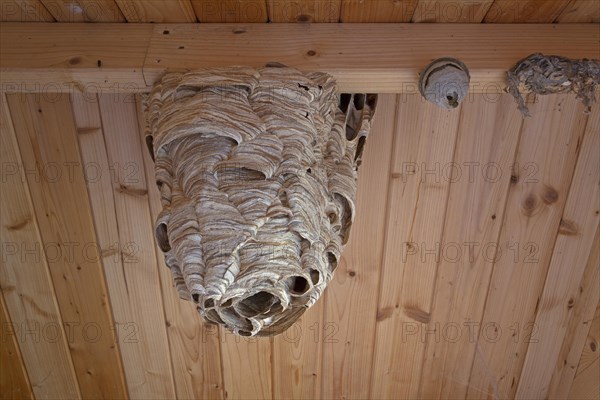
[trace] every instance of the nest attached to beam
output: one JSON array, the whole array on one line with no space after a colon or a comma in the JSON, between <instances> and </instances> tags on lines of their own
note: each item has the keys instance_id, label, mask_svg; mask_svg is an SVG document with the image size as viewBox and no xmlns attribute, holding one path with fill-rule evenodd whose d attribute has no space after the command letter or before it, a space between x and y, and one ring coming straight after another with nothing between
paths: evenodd
<instances>
[{"instance_id":1,"label":"nest attached to beam","mask_svg":"<svg viewBox=\"0 0 600 400\"><path fill-rule=\"evenodd\" d=\"M591 112L591 107L595 100L595 93L600 82L600 63L596 60L583 59L579 60L574 60L559 56L546 56L537 52L521 60L508 72L508 90L515 98L518 104L518 108L524 116L531 116L521 93L531 92L542 95L558 93L575 93L586 107L586 113Z\"/></svg>"},{"instance_id":2,"label":"nest attached to beam","mask_svg":"<svg viewBox=\"0 0 600 400\"><path fill-rule=\"evenodd\" d=\"M357 169L376 103L376 95L354 94L337 95L335 80L325 73L303 73L287 67L267 67L259 70L243 67L233 67L166 74L145 100L148 135L147 140L155 161L156 182L160 190L163 209L156 222L155 234L181 298L193 301L206 321L223 325L237 334L247 336L276 334L284 331L309 307L317 301L330 281L348 237L354 216Z\"/></svg>"}]
</instances>

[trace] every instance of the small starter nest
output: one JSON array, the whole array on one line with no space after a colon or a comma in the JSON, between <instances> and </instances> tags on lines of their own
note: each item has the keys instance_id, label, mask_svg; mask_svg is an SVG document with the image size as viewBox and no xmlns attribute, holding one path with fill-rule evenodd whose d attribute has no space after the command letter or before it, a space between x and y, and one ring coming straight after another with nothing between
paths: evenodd
<instances>
[{"instance_id":1,"label":"small starter nest","mask_svg":"<svg viewBox=\"0 0 600 400\"><path fill-rule=\"evenodd\" d=\"M595 93L600 82L600 63L596 60L583 59L579 60L574 60L559 56L546 56L537 52L521 60L508 72L508 91L517 100L518 108L524 116L531 116L522 94L529 92L542 95L560 93L575 93L586 107L586 113L591 112L591 107L595 100Z\"/></svg>"}]
</instances>

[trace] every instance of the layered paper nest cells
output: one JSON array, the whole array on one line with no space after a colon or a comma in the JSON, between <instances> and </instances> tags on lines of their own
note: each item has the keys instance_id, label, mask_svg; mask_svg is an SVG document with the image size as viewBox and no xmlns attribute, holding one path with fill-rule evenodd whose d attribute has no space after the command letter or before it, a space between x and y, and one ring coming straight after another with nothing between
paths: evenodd
<instances>
[{"instance_id":1,"label":"layered paper nest cells","mask_svg":"<svg viewBox=\"0 0 600 400\"><path fill-rule=\"evenodd\" d=\"M235 67L166 74L144 101L148 132L147 141L155 161L156 181L160 190L163 209L156 222L155 234L180 296L195 303L199 312L207 321L223 325L237 334L248 336L277 334L289 327L309 307L317 301L330 281L339 261L354 218L357 171L375 107L376 94L337 94L335 80L326 73L303 73L287 67L266 67L262 69Z\"/></svg>"}]
</instances>

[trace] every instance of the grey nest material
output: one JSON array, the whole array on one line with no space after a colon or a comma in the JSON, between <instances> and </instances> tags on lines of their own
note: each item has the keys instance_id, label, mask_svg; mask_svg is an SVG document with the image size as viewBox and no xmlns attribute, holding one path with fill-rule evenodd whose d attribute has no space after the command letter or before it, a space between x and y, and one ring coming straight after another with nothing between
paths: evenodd
<instances>
[{"instance_id":1,"label":"grey nest material","mask_svg":"<svg viewBox=\"0 0 600 400\"><path fill-rule=\"evenodd\" d=\"M156 221L155 234L181 298L192 301L206 321L222 325L237 334L247 336L276 334L284 331L317 301L330 281L340 258L354 218L357 170L374 111L377 96L362 94L337 94L335 80L326 73L303 73L287 67L268 67L258 70L244 66L166 74L144 101L148 143L155 161L156 182L160 190L163 209Z\"/></svg>"},{"instance_id":2,"label":"grey nest material","mask_svg":"<svg viewBox=\"0 0 600 400\"><path fill-rule=\"evenodd\" d=\"M508 73L508 90L515 98L518 104L518 108L524 116L531 116L522 94L529 92L542 95L558 93L575 93L586 107L586 113L590 113L592 104L596 101L595 93L600 82L600 63L596 60L583 59L579 60L574 60L559 56L547 56L537 53L520 60Z\"/></svg>"},{"instance_id":3,"label":"grey nest material","mask_svg":"<svg viewBox=\"0 0 600 400\"><path fill-rule=\"evenodd\" d=\"M446 57L437 59L432 62L421 72L419 82L419 89L422 96L427 100L445 109L452 109L457 108L467 95L469 91L470 79L470 74L466 65L460 60L453 58Z\"/></svg>"}]
</instances>

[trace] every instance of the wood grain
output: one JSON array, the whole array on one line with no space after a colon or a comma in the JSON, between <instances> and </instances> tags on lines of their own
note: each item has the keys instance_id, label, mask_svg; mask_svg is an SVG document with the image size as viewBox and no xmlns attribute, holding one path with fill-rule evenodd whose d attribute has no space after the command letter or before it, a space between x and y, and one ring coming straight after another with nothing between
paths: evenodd
<instances>
[{"instance_id":1,"label":"wood grain","mask_svg":"<svg viewBox=\"0 0 600 400\"><path fill-rule=\"evenodd\" d=\"M482 22L494 0L456 0L452 1L442 0L419 0L412 18L412 22L443 23L478 23Z\"/></svg>"},{"instance_id":2,"label":"wood grain","mask_svg":"<svg viewBox=\"0 0 600 400\"><path fill-rule=\"evenodd\" d=\"M151 163L141 138L135 104L103 99L101 116L95 94L72 96L77 136L69 133L71 144L59 140L53 160L79 144L88 195L78 195L77 203L52 215L57 226L68 226L69 235L79 234L68 215L90 205L113 315L111 323L117 335L110 340L121 352L130 397L229 398L399 398L404 397L453 398L494 396L512 398L532 384L553 398L597 398L597 308L600 297L600 230L596 215L584 216L597 201L597 172L587 176L584 171L597 171L597 106L587 120L573 96L542 96L532 106L533 118L521 119L511 99L477 95L467 98L461 109L447 115L413 96L382 97L360 171L357 217L349 246L325 297L287 333L256 344L203 326L191 304L176 299L169 272L157 256L151 225L158 206ZM36 398L81 398L69 350L68 321L59 310L51 278L46 257L54 259L39 236L38 219L46 218L30 199L29 179L38 204L48 193L37 191L35 173L6 169L6 163L23 164L6 106L1 121L1 233L3 241L0 283L11 322L21 330L15 337ZM493 245L485 258L452 263L455 248L447 243L499 243L502 254L493 264ZM37 145L43 148L56 121L47 126L28 116L16 117L36 125ZM62 330L59 341L31 340L49 324ZM513 245L536 241L538 263L524 263L528 248ZM41 252L10 255L5 242L23 243L21 249L43 248ZM64 137L74 117L57 111ZM452 322L462 327L460 341L444 340L453 334ZM475 180L485 171L491 178L498 167L502 173L500 180ZM533 334L523 321L547 326ZM498 323L503 334L494 342L494 328L488 323ZM419 246L402 250L400 244L413 241ZM460 166L464 180L450 179ZM83 285L86 296L99 283ZM525 124L517 144L516 131L523 120ZM141 163L136 170L123 165L130 161ZM128 245L133 242L142 244L140 252ZM459 125L453 144L451 126ZM442 248L436 261L436 240ZM547 355L534 363L538 351ZM34 331L22 338L23 328ZM520 263L513 265L516 249ZM546 263L546 273L536 264ZM510 168L514 152L517 164ZM469 247L462 245L464 258Z\"/></svg>"},{"instance_id":3,"label":"wood grain","mask_svg":"<svg viewBox=\"0 0 600 400\"><path fill-rule=\"evenodd\" d=\"M192 303L179 299L173 283L172 274L165 264L163 254L153 239L154 243L163 301L176 393L178 398L223 399L224 395L220 348L219 332L216 326L204 324L200 316ZM154 164L146 148L144 115L139 100L136 101L145 176L148 183L148 191L152 223L162 209L160 202L160 194L155 184Z\"/></svg>"},{"instance_id":4,"label":"wood grain","mask_svg":"<svg viewBox=\"0 0 600 400\"><path fill-rule=\"evenodd\" d=\"M554 22L567 6L570 1L560 0L495 0L489 9L484 19L484 23L509 23L513 24L524 23L536 23L538 24Z\"/></svg>"},{"instance_id":5,"label":"wood grain","mask_svg":"<svg viewBox=\"0 0 600 400\"><path fill-rule=\"evenodd\" d=\"M42 249L40 233L28 187L23 162L21 158L5 95L1 94L0 99L1 112L0 125L0 158L6 167L0 187L0 231L3 242L2 259L0 266L0 283L4 300L12 323L17 331L17 339L32 389L36 397L42 399L65 398L81 398L60 314L47 264L45 253ZM41 329L46 326L60 329L60 340L41 340Z\"/></svg>"},{"instance_id":6,"label":"wood grain","mask_svg":"<svg viewBox=\"0 0 600 400\"><path fill-rule=\"evenodd\" d=\"M340 22L349 23L387 23L410 22L413 14L417 5L418 0L342 0L341 9Z\"/></svg>"},{"instance_id":7,"label":"wood grain","mask_svg":"<svg viewBox=\"0 0 600 400\"><path fill-rule=\"evenodd\" d=\"M451 183L443 235L440 247L438 273L435 286L431 320L425 329L436 334L426 336L426 348L419 397L424 398L464 398L468 387L470 369L475 353L475 344L473 338L482 314L494 259L487 254L496 245L504 212L508 188L522 121L511 97L506 95L491 99L482 94L467 99L462 105L456 149L452 164L439 168L445 172L443 176Z\"/></svg>"},{"instance_id":8,"label":"wood grain","mask_svg":"<svg viewBox=\"0 0 600 400\"><path fill-rule=\"evenodd\" d=\"M376 294L379 290L387 211L390 165L395 137L391 134L396 123L397 96L386 95L379 98L378 115L375 119L365 150L365 160L359 171L357 202L357 217L353 225L349 243L342 256L333 279L326 292L324 302L325 309L321 334L323 350L323 363L322 370L325 376L322 380L321 398L368 398L371 367L373 362L375 326L378 315ZM356 323L356 315L361 315L361 324Z\"/></svg>"},{"instance_id":9,"label":"wood grain","mask_svg":"<svg viewBox=\"0 0 600 400\"><path fill-rule=\"evenodd\" d=\"M31 194L63 323L72 325L74 331L69 346L82 397L98 397L121 398L126 396L119 351L114 345L112 313L107 294L89 201L87 197L86 182L76 139L76 130L68 95L61 94L51 99L44 96L15 94L7 97L24 165L27 170L39 170L41 178L37 179L35 174L26 176Z\"/></svg>"},{"instance_id":10,"label":"wood grain","mask_svg":"<svg viewBox=\"0 0 600 400\"><path fill-rule=\"evenodd\" d=\"M225 398L238 399L272 399L272 377L271 338L265 337L240 337L220 327L220 336L222 340L222 358Z\"/></svg>"},{"instance_id":11,"label":"wood grain","mask_svg":"<svg viewBox=\"0 0 600 400\"><path fill-rule=\"evenodd\" d=\"M114 0L41 0L46 8L58 22L126 22L124 17Z\"/></svg>"},{"instance_id":12,"label":"wood grain","mask_svg":"<svg viewBox=\"0 0 600 400\"><path fill-rule=\"evenodd\" d=\"M543 342L535 322L535 313L553 306L551 301L542 302L541 295L564 208L585 127L587 117L583 113L583 107L571 96L558 95L554 96L540 96L537 102L530 106L534 117L526 119L523 126L505 214L495 257L495 262L483 318L480 327L475 360L472 370L467 398L479 398L486 396L514 397L518 386L522 368L528 346L542 346Z\"/></svg>"},{"instance_id":13,"label":"wood grain","mask_svg":"<svg viewBox=\"0 0 600 400\"><path fill-rule=\"evenodd\" d=\"M131 397L172 398L175 394L160 284L154 247L146 181L139 137L135 100L133 96L107 95L100 96L99 101L100 114L109 170L118 234L116 249L122 263L122 270L115 272L115 278L110 281L116 294L112 299L116 309L126 311L115 315L116 322L121 324L128 339L121 347L127 346L127 352L123 352L123 361L126 366L128 387ZM105 215L99 212L96 218Z\"/></svg>"},{"instance_id":14,"label":"wood grain","mask_svg":"<svg viewBox=\"0 0 600 400\"><path fill-rule=\"evenodd\" d=\"M491 92L504 88L506 71L525 55L537 52L562 55L574 58L590 57L597 53L596 48L600 33L597 29L583 25L551 25L521 26L517 29L504 25L463 24L458 27L451 24L412 24L407 26L399 24L254 24L237 29L227 25L156 25L144 70L146 82L154 82L168 69L188 69L238 64L241 58L247 66L260 67L270 61L276 61L306 71L330 72L336 79L340 90L348 92L416 92L417 73L433 59L451 54L470 67L472 90Z\"/></svg>"},{"instance_id":15,"label":"wood grain","mask_svg":"<svg viewBox=\"0 0 600 400\"><path fill-rule=\"evenodd\" d=\"M338 314L338 308L347 307L351 309L356 305L367 312L374 312L376 298L365 299L358 291L364 284L354 285L345 277L351 272L356 277L356 271L348 267L348 258L344 255L337 270L342 279L334 279L323 298L307 312L287 331L273 339L273 362L276 367L273 371L273 398L315 398L359 392L365 377L353 364L369 365L371 361L370 354L364 352L372 341L373 329L369 330L369 322L359 332L351 330L348 313L343 311ZM393 128L395 96L387 95L379 98L378 107L379 118L372 128L366 149L364 159L369 160L377 159L376 166L360 169L360 176L369 178L359 180L359 189L364 187L363 181L370 181L370 189L380 191L384 188L387 182L386 176L379 171L389 169L389 160L392 137L385 133ZM379 209L366 215L365 195L358 195L358 217L353 226L353 232L345 254L352 252L352 239L371 217L381 221L385 207ZM327 298L332 286L340 286L347 290L346 300ZM338 380L324 379L333 368L345 377ZM360 279L365 285L376 286L377 280L373 275L371 279ZM322 317L326 311L335 314L326 320ZM339 307L331 307L332 302L341 303ZM385 198L381 196L378 203L385 202ZM352 299L352 292L357 296L356 300ZM352 350L344 350L349 344ZM339 350L346 354L335 354ZM352 343L346 342L352 336ZM359 341L353 339L360 335ZM381 257L374 253L373 257ZM363 189L363 193L369 192Z\"/></svg>"},{"instance_id":16,"label":"wood grain","mask_svg":"<svg viewBox=\"0 0 600 400\"><path fill-rule=\"evenodd\" d=\"M548 392L550 398L567 398L574 381L582 357L582 350L587 352L587 339L591 324L600 299L600 293L597 289L600 285L600 226L596 232L591 253L588 260L577 296L572 309L572 317L569 321L564 340L561 347L558 360L553 369L553 373Z\"/></svg>"},{"instance_id":17,"label":"wood grain","mask_svg":"<svg viewBox=\"0 0 600 400\"><path fill-rule=\"evenodd\" d=\"M600 6L596 0L571 0L555 21L559 23L600 23Z\"/></svg>"},{"instance_id":18,"label":"wood grain","mask_svg":"<svg viewBox=\"0 0 600 400\"><path fill-rule=\"evenodd\" d=\"M56 20L45 7L40 0L0 0L0 21L5 22L53 22Z\"/></svg>"},{"instance_id":19,"label":"wood grain","mask_svg":"<svg viewBox=\"0 0 600 400\"><path fill-rule=\"evenodd\" d=\"M583 350L580 363L569 395L569 399L596 399L600 397L600 384L597 378L600 374L600 358L598 352L598 344L600 340L600 303L596 310L596 313L592 322L586 344Z\"/></svg>"},{"instance_id":20,"label":"wood grain","mask_svg":"<svg viewBox=\"0 0 600 400\"><path fill-rule=\"evenodd\" d=\"M328 328L330 332L324 332L323 311L325 301L324 298L319 301L286 331L280 335L274 337L272 350L274 367L272 376L273 392L273 399L283 398L315 399L320 397L323 374L322 367L322 351L324 341L333 339L324 336L333 332L333 328Z\"/></svg>"},{"instance_id":21,"label":"wood grain","mask_svg":"<svg viewBox=\"0 0 600 400\"><path fill-rule=\"evenodd\" d=\"M537 52L561 55L572 58L596 57L600 31L590 24L524 25L517 27L506 25L460 24L251 24L233 27L226 24L60 24L56 26L4 23L0 43L0 83L5 91L25 90L68 91L83 89L110 93L144 91L161 77L167 69L178 70L239 64L242 59L247 66L260 67L273 60L306 71L330 72L337 80L340 90L346 92L394 93L401 92L416 94L418 72L434 59L452 54L470 67L472 91L490 93L503 91L506 71L525 55ZM84 38L73 42L72 37Z\"/></svg>"},{"instance_id":22,"label":"wood grain","mask_svg":"<svg viewBox=\"0 0 600 400\"><path fill-rule=\"evenodd\" d=\"M214 23L259 23L268 21L268 16L266 2L265 0L191 0L196 15L199 22Z\"/></svg>"},{"instance_id":23,"label":"wood grain","mask_svg":"<svg viewBox=\"0 0 600 400\"><path fill-rule=\"evenodd\" d=\"M149 24L33 24L3 23L0 48L0 64L14 56L13 61L1 72L2 91L13 92L19 91L44 92L103 92L113 93L123 91L135 92L146 89L146 84L142 75L142 69L153 26ZM23 72L12 74L19 70Z\"/></svg>"},{"instance_id":24,"label":"wood grain","mask_svg":"<svg viewBox=\"0 0 600 400\"><path fill-rule=\"evenodd\" d=\"M187 23L196 22L196 18L190 0L120 0L115 0L118 6L128 22L141 23Z\"/></svg>"},{"instance_id":25,"label":"wood grain","mask_svg":"<svg viewBox=\"0 0 600 400\"><path fill-rule=\"evenodd\" d=\"M420 331L426 328L431 316L431 306L437 263L436 246L440 244L450 182L442 178L441 168L452 161L457 134L460 110L444 110L415 96L400 96L397 112L395 148L392 162L387 223L378 310L377 330L371 394L372 398L417 398L425 344ZM414 135L418 131L426 133L421 135Z\"/></svg>"},{"instance_id":26,"label":"wood grain","mask_svg":"<svg viewBox=\"0 0 600 400\"><path fill-rule=\"evenodd\" d=\"M102 260L114 315L115 330L121 351L129 392L132 397L150 395L155 392L144 385L144 371L135 366L149 364L148 355L144 354L145 348L138 344L140 339L140 330L144 328L148 329L140 315L144 315L139 299L134 298L128 293L127 274L133 264L135 254L130 253L129 244L120 241L118 224L113 193L113 186L120 176L125 175L125 179L136 180L135 168L127 167L119 168L119 164L110 164L105 144L97 96L93 94L87 95L73 95L72 100L75 119L78 130L78 139L83 161L87 167L88 182L88 191L94 217L99 246L102 250ZM130 275L129 279L135 279Z\"/></svg>"},{"instance_id":27,"label":"wood grain","mask_svg":"<svg viewBox=\"0 0 600 400\"><path fill-rule=\"evenodd\" d=\"M0 349L0 399L4 400L15 399L33 399L33 395L32 391L16 337L19 330L11 321L2 296L0 294L0 321L2 346Z\"/></svg>"},{"instance_id":28,"label":"wood grain","mask_svg":"<svg viewBox=\"0 0 600 400\"><path fill-rule=\"evenodd\" d=\"M340 18L340 8L341 0L303 0L297 1L267 0L268 13L270 22L284 23L287 22L307 22L328 23L338 22Z\"/></svg>"},{"instance_id":29,"label":"wood grain","mask_svg":"<svg viewBox=\"0 0 600 400\"><path fill-rule=\"evenodd\" d=\"M570 319L574 317L573 308L579 293L588 257L593 248L594 235L600 223L600 189L598 178L600 167L600 158L597 151L600 147L600 107L594 107L594 112L589 116L576 167L559 227L558 233L542 294L539 301L540 306L535 319L538 343L534 346L529 345L515 397L522 398L538 398L547 397L553 370L549 368L539 368L546 363L553 365L558 364L561 345L565 338ZM586 199L585 205L580 199Z\"/></svg>"}]
</instances>

